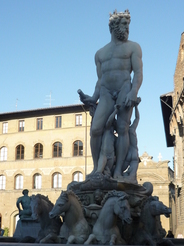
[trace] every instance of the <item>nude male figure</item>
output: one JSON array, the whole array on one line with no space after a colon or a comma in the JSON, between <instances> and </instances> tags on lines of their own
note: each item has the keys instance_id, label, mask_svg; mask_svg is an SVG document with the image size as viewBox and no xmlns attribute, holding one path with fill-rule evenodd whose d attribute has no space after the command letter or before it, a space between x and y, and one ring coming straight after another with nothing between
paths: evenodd
<instances>
[{"instance_id":1,"label":"nude male figure","mask_svg":"<svg viewBox=\"0 0 184 246\"><path fill-rule=\"evenodd\" d=\"M116 165L113 177L117 179L121 175L123 166L129 146L129 138L128 129L133 107L136 103L138 91L142 83L142 52L140 46L136 43L128 40L130 19L130 14L128 10L118 13L115 11L110 16L109 25L111 36L111 41L97 52L95 56L95 60L98 79L93 96L91 97L87 95L80 100L85 104L96 103L99 98L99 102L94 115L91 127L91 149L94 166L93 174L97 169L99 156L104 128L107 121L114 109L114 104L122 105L117 116L117 128L118 138L116 146ZM132 72L134 73L132 81L130 75Z\"/></svg>"},{"instance_id":2,"label":"nude male figure","mask_svg":"<svg viewBox=\"0 0 184 246\"><path fill-rule=\"evenodd\" d=\"M25 188L22 192L23 196L18 198L17 203L16 201L16 205L19 211L19 215L20 219L29 218L31 218L31 214L32 214L30 203L31 203L31 199L28 195L28 192L30 192L26 189ZM20 206L21 203L21 207ZM20 208L22 207L22 209Z\"/></svg>"}]
</instances>

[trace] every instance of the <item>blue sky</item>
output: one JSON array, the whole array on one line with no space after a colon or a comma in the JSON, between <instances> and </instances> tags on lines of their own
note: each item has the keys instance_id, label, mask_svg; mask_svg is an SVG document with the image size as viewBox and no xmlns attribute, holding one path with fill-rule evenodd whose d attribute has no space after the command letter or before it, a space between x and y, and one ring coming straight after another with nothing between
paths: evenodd
<instances>
[{"instance_id":1,"label":"blue sky","mask_svg":"<svg viewBox=\"0 0 184 246\"><path fill-rule=\"evenodd\" d=\"M172 168L173 148L167 148L166 143L159 97L163 94L172 91L174 87L173 80L181 34L184 30L184 1L166 0L156 0L152 1L142 0L45 0L0 0L0 64L1 98L0 113L48 107L48 95L52 92L52 107L57 106L74 104L79 102L77 89L81 89L88 94L92 94L97 80L94 58L96 51L110 41L110 35L108 25L109 13L115 10L122 11L128 8L131 14L130 32L129 39L140 44L143 54L143 84L138 94L143 100L139 106L141 118L137 131L139 152L141 156L145 150L156 162L160 152L164 160L169 160Z\"/></svg>"}]
</instances>

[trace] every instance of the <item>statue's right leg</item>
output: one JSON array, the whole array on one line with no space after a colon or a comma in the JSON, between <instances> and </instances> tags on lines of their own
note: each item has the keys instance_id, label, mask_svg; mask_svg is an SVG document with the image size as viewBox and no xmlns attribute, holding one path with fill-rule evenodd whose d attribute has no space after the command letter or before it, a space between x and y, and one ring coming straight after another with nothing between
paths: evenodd
<instances>
[{"instance_id":1,"label":"statue's right leg","mask_svg":"<svg viewBox=\"0 0 184 246\"><path fill-rule=\"evenodd\" d=\"M96 239L95 235L94 234L90 234L88 238L84 243L85 244L89 244L95 239Z\"/></svg>"},{"instance_id":2,"label":"statue's right leg","mask_svg":"<svg viewBox=\"0 0 184 246\"><path fill-rule=\"evenodd\" d=\"M105 167L107 163L107 158L104 153L103 154L101 150L98 162L98 166L96 172L97 174L98 172L101 173L103 172Z\"/></svg>"},{"instance_id":3,"label":"statue's right leg","mask_svg":"<svg viewBox=\"0 0 184 246\"><path fill-rule=\"evenodd\" d=\"M94 169L92 173L95 173L97 169L98 165L98 161L100 154L102 139L102 137L105 125L109 117L113 111L115 102L114 101L112 98L111 94L107 91L101 95L100 96L100 100L96 109L92 123L91 130L91 140L90 140L92 156L93 159Z\"/></svg>"}]
</instances>

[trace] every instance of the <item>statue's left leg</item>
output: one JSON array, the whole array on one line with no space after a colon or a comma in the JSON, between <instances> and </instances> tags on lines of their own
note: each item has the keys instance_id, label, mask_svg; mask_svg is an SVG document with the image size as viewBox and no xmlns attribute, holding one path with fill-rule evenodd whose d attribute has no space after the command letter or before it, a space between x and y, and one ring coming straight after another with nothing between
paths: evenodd
<instances>
[{"instance_id":1,"label":"statue's left leg","mask_svg":"<svg viewBox=\"0 0 184 246\"><path fill-rule=\"evenodd\" d=\"M74 235L70 235L68 238L66 245L67 244L72 244L75 240L75 236Z\"/></svg>"},{"instance_id":2,"label":"statue's left leg","mask_svg":"<svg viewBox=\"0 0 184 246\"><path fill-rule=\"evenodd\" d=\"M134 160L130 162L130 166L128 172L130 177L136 177L138 167L139 163L139 160Z\"/></svg>"},{"instance_id":3,"label":"statue's left leg","mask_svg":"<svg viewBox=\"0 0 184 246\"><path fill-rule=\"evenodd\" d=\"M118 136L118 137L116 145L116 164L113 177L116 178L117 178L120 176L122 176L122 171L124 171L125 170L124 165L123 167L125 161L129 146L129 135L128 133L129 125L126 121L122 120L122 121L119 120L117 124L120 124L117 126Z\"/></svg>"},{"instance_id":4,"label":"statue's left leg","mask_svg":"<svg viewBox=\"0 0 184 246\"><path fill-rule=\"evenodd\" d=\"M85 244L90 244L92 242L94 242L92 241L96 238L94 234L90 234L88 238L84 243Z\"/></svg>"},{"instance_id":5,"label":"statue's left leg","mask_svg":"<svg viewBox=\"0 0 184 246\"><path fill-rule=\"evenodd\" d=\"M116 243L117 235L116 234L112 234L111 237L110 241L110 245L115 245Z\"/></svg>"},{"instance_id":6,"label":"statue's left leg","mask_svg":"<svg viewBox=\"0 0 184 246\"><path fill-rule=\"evenodd\" d=\"M128 133L133 107L126 108L124 104L126 96L128 92L129 92L131 88L131 84L125 84L120 91L117 99L116 104L121 106L120 107L117 116L117 129L118 137L116 145L116 164L113 177L116 178L122 176L122 171L123 171L127 168L124 168L124 164L129 147L129 131Z\"/></svg>"},{"instance_id":7,"label":"statue's left leg","mask_svg":"<svg viewBox=\"0 0 184 246\"><path fill-rule=\"evenodd\" d=\"M96 173L102 173L104 170L105 166L107 162L107 158L104 153L103 154L101 150L100 155L98 162L98 167L96 171Z\"/></svg>"},{"instance_id":8,"label":"statue's left leg","mask_svg":"<svg viewBox=\"0 0 184 246\"><path fill-rule=\"evenodd\" d=\"M49 233L48 235L41 240L40 241L39 243L59 243L60 242L60 238L54 233Z\"/></svg>"}]
</instances>

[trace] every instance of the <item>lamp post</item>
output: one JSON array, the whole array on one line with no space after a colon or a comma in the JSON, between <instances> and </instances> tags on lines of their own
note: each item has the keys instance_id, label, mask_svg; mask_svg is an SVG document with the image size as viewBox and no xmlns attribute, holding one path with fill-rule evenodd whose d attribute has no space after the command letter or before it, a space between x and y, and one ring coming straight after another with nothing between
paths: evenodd
<instances>
[{"instance_id":1,"label":"lamp post","mask_svg":"<svg viewBox=\"0 0 184 246\"><path fill-rule=\"evenodd\" d=\"M85 113L86 117L85 124L85 178L86 180L87 170L87 112L84 107L85 106L81 105L82 108Z\"/></svg>"}]
</instances>

